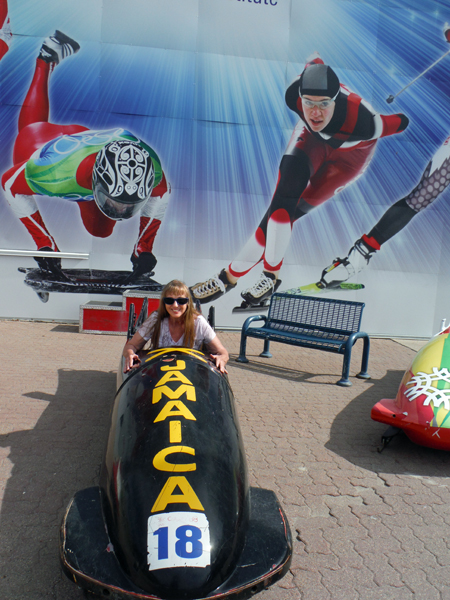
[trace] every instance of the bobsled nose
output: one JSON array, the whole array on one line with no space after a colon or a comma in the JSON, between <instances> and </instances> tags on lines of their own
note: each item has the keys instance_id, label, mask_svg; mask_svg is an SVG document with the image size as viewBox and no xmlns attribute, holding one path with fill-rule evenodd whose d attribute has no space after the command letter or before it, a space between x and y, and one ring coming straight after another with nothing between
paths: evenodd
<instances>
[{"instance_id":1,"label":"bobsled nose","mask_svg":"<svg viewBox=\"0 0 450 600\"><path fill-rule=\"evenodd\" d=\"M374 405L371 411L371 418L376 421L399 427L401 427L400 423L404 416L400 411L396 403L395 399L382 399Z\"/></svg>"}]
</instances>

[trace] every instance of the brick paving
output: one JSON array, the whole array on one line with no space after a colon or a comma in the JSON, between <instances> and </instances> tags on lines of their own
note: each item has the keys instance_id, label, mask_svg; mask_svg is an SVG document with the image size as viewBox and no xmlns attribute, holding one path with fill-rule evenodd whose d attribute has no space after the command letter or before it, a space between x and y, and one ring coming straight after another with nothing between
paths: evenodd
<instances>
[{"instance_id":1,"label":"brick paving","mask_svg":"<svg viewBox=\"0 0 450 600\"><path fill-rule=\"evenodd\" d=\"M295 544L290 574L257 597L266 600L450 600L450 453L418 447L400 435L381 453L377 452L385 426L370 420L370 409L381 397L394 397L400 380L415 352L414 345L391 339L371 339L370 381L355 379L363 343L356 343L351 368L352 388L337 387L343 358L322 352L272 344L273 359L260 359L261 341L248 339L249 365L233 362L239 348L239 333L225 331L219 335L230 352L229 375L235 396L248 462L251 485L274 489L287 513ZM2 367L0 409L0 600L81 600L82 592L61 574L58 551L59 526L65 508L75 491L96 484L106 436L123 337L79 334L75 325L0 320Z\"/></svg>"}]
</instances>

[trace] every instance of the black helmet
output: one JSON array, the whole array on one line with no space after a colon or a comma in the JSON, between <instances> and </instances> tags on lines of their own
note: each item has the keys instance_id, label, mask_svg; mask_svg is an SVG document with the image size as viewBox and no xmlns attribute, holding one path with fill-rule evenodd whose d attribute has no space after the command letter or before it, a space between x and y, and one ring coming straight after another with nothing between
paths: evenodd
<instances>
[{"instance_id":1,"label":"black helmet","mask_svg":"<svg viewBox=\"0 0 450 600\"><path fill-rule=\"evenodd\" d=\"M338 94L340 90L340 83L338 77L331 67L323 64L313 64L306 67L300 78L299 92L301 96L305 95L318 96L325 96L334 99Z\"/></svg>"},{"instance_id":2,"label":"black helmet","mask_svg":"<svg viewBox=\"0 0 450 600\"><path fill-rule=\"evenodd\" d=\"M95 201L103 213L110 218L116 220L128 219L138 212L148 200L152 191L155 177L153 163L149 154L143 147L136 143L125 140L120 140L106 144L97 155L93 171L93 193Z\"/></svg>"}]
</instances>

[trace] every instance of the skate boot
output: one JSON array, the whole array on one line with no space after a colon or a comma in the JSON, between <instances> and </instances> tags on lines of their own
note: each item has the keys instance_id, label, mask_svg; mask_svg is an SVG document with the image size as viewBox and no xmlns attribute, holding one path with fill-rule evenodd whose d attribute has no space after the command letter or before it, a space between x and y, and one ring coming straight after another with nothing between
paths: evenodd
<instances>
[{"instance_id":1,"label":"skate boot","mask_svg":"<svg viewBox=\"0 0 450 600\"><path fill-rule=\"evenodd\" d=\"M225 269L223 269L219 274L212 277L204 282L198 283L191 287L190 290L193 296L194 301L198 301L202 304L210 302L220 297L235 287L236 285L229 282Z\"/></svg>"},{"instance_id":2,"label":"skate boot","mask_svg":"<svg viewBox=\"0 0 450 600\"><path fill-rule=\"evenodd\" d=\"M339 288L341 284L357 274L367 266L372 256L376 250L367 245L363 239L358 239L350 250L348 256L342 259L337 257L331 265L325 268L322 272L320 280L316 285L320 288Z\"/></svg>"},{"instance_id":3,"label":"skate boot","mask_svg":"<svg viewBox=\"0 0 450 600\"><path fill-rule=\"evenodd\" d=\"M252 306L261 305L264 301L269 299L272 295L279 287L282 281L278 279L272 273L264 271L263 272L258 280L254 285L241 293L241 296L247 304Z\"/></svg>"},{"instance_id":4,"label":"skate boot","mask_svg":"<svg viewBox=\"0 0 450 600\"><path fill-rule=\"evenodd\" d=\"M78 52L81 46L77 42L58 30L51 36L46 38L43 43L40 50L39 57L46 62L58 65L60 61L69 56Z\"/></svg>"}]
</instances>

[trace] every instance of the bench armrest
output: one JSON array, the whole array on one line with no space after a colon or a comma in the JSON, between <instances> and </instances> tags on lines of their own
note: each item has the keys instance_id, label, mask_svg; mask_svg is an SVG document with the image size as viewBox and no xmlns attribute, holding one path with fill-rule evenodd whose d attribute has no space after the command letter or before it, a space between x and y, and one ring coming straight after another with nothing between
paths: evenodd
<instances>
[{"instance_id":1,"label":"bench armrest","mask_svg":"<svg viewBox=\"0 0 450 600\"><path fill-rule=\"evenodd\" d=\"M248 330L251 323L257 321L261 321L261 320L265 322L267 321L267 317L264 315L255 315L247 318L244 323L242 327L242 333L244 333Z\"/></svg>"},{"instance_id":2,"label":"bench armrest","mask_svg":"<svg viewBox=\"0 0 450 600\"><path fill-rule=\"evenodd\" d=\"M363 338L364 340L364 338L368 339L369 337L367 333L362 331L358 331L353 333L349 335L347 342L347 345L352 346L353 346L358 339Z\"/></svg>"}]
</instances>

